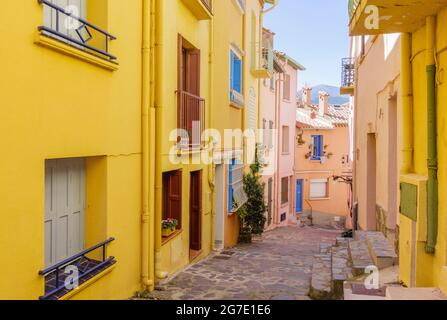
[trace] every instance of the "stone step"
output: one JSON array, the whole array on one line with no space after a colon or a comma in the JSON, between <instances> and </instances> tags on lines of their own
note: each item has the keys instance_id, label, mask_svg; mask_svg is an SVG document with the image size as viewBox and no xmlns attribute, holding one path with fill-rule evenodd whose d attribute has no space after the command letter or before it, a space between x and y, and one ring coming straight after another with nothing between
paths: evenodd
<instances>
[{"instance_id":1,"label":"stone step","mask_svg":"<svg viewBox=\"0 0 447 320\"><path fill-rule=\"evenodd\" d=\"M347 248L349 244L350 238L344 238L340 237L336 239L336 246L339 246Z\"/></svg>"},{"instance_id":2,"label":"stone step","mask_svg":"<svg viewBox=\"0 0 447 320\"><path fill-rule=\"evenodd\" d=\"M319 253L323 255L326 255L331 253L332 244L328 243L320 243Z\"/></svg>"},{"instance_id":3,"label":"stone step","mask_svg":"<svg viewBox=\"0 0 447 320\"><path fill-rule=\"evenodd\" d=\"M398 257L393 247L383 234L384 233L378 232L366 232L366 241L372 258L376 266L380 269L387 268L398 264Z\"/></svg>"},{"instance_id":4,"label":"stone step","mask_svg":"<svg viewBox=\"0 0 447 320\"><path fill-rule=\"evenodd\" d=\"M344 282L353 277L352 271L352 267L349 260L348 244L346 241L346 247L344 242L337 246L332 247L332 255L331 253L332 261L332 283L333 295L335 299L343 299L343 288Z\"/></svg>"},{"instance_id":5,"label":"stone step","mask_svg":"<svg viewBox=\"0 0 447 320\"><path fill-rule=\"evenodd\" d=\"M367 232L366 231L362 231L359 230L355 231L354 236L354 240L361 240L366 241L367 236Z\"/></svg>"},{"instance_id":6,"label":"stone step","mask_svg":"<svg viewBox=\"0 0 447 320\"><path fill-rule=\"evenodd\" d=\"M320 254L314 256L314 260L312 269L311 282L310 290L309 295L312 299L317 300L328 300L332 298L332 261L331 254Z\"/></svg>"},{"instance_id":7,"label":"stone step","mask_svg":"<svg viewBox=\"0 0 447 320\"><path fill-rule=\"evenodd\" d=\"M412 300L416 301L427 300L447 300L447 296L443 292L437 288L414 288L392 287L388 287L386 290L386 300L403 300L407 301Z\"/></svg>"},{"instance_id":8,"label":"stone step","mask_svg":"<svg viewBox=\"0 0 447 320\"><path fill-rule=\"evenodd\" d=\"M364 274L366 267L374 265L374 263L370 255L369 249L366 240L353 240L349 242L348 250L349 254L349 257L351 261L352 265L352 272L354 276L359 276Z\"/></svg>"}]
</instances>

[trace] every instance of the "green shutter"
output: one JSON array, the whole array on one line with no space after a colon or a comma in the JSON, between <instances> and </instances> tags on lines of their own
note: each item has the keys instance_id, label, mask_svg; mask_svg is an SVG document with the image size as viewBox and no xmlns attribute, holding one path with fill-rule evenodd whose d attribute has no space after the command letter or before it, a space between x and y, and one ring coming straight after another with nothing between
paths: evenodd
<instances>
[{"instance_id":1,"label":"green shutter","mask_svg":"<svg viewBox=\"0 0 447 320\"><path fill-rule=\"evenodd\" d=\"M417 186L411 184L405 183L401 183L401 195L400 210L401 214L409 218L414 221L417 221L417 208L418 204L417 200L418 196L418 190Z\"/></svg>"}]
</instances>

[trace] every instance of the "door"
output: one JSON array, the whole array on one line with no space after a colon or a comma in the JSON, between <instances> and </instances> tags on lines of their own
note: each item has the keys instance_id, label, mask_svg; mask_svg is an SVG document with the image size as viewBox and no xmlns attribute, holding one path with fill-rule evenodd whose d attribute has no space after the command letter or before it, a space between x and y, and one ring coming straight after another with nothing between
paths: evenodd
<instances>
[{"instance_id":1,"label":"door","mask_svg":"<svg viewBox=\"0 0 447 320\"><path fill-rule=\"evenodd\" d=\"M268 225L270 226L272 222L273 214L273 178L270 178L268 181L268 207L267 205L268 211Z\"/></svg>"},{"instance_id":2,"label":"door","mask_svg":"<svg viewBox=\"0 0 447 320\"><path fill-rule=\"evenodd\" d=\"M296 190L296 213L302 213L303 211L303 181L302 179L298 179L297 181Z\"/></svg>"},{"instance_id":3,"label":"door","mask_svg":"<svg viewBox=\"0 0 447 320\"><path fill-rule=\"evenodd\" d=\"M190 249L195 251L199 251L202 249L201 238L201 229L202 199L201 194L202 190L201 185L201 171L191 173L190 192Z\"/></svg>"},{"instance_id":4,"label":"door","mask_svg":"<svg viewBox=\"0 0 447 320\"><path fill-rule=\"evenodd\" d=\"M45 164L45 219L44 223L45 241L45 266L48 267L64 260L84 250L85 242L85 163L84 159L64 159L62 160L47 160Z\"/></svg>"}]
</instances>

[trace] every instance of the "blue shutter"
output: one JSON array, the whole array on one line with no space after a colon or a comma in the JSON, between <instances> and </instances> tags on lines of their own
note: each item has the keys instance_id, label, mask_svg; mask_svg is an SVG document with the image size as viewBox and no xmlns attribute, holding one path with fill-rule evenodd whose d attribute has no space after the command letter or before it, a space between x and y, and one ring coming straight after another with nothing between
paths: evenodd
<instances>
[{"instance_id":1,"label":"blue shutter","mask_svg":"<svg viewBox=\"0 0 447 320\"><path fill-rule=\"evenodd\" d=\"M231 98L231 93L234 88L234 79L235 57L234 53L231 49L230 52L230 96Z\"/></svg>"},{"instance_id":2,"label":"blue shutter","mask_svg":"<svg viewBox=\"0 0 447 320\"><path fill-rule=\"evenodd\" d=\"M238 92L238 93L242 93L242 62L239 58L235 57L234 62L234 90Z\"/></svg>"},{"instance_id":3,"label":"blue shutter","mask_svg":"<svg viewBox=\"0 0 447 320\"><path fill-rule=\"evenodd\" d=\"M318 143L318 155L317 155L320 160L323 155L323 137L324 136L320 135L317 137Z\"/></svg>"},{"instance_id":4,"label":"blue shutter","mask_svg":"<svg viewBox=\"0 0 447 320\"><path fill-rule=\"evenodd\" d=\"M233 159L229 165L229 169L228 186L228 212L231 212L233 208L233 180L232 182L233 174L234 161Z\"/></svg>"}]
</instances>

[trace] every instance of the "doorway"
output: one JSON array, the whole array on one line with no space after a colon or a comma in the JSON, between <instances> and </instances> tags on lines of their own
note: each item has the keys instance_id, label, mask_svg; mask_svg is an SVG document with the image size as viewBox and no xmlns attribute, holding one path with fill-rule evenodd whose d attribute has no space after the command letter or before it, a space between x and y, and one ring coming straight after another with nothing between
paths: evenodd
<instances>
[{"instance_id":1,"label":"doorway","mask_svg":"<svg viewBox=\"0 0 447 320\"><path fill-rule=\"evenodd\" d=\"M268 206L267 204L268 213L267 222L269 227L272 223L273 217L273 178L269 178L268 183Z\"/></svg>"},{"instance_id":2,"label":"doorway","mask_svg":"<svg viewBox=\"0 0 447 320\"><path fill-rule=\"evenodd\" d=\"M200 253L202 249L201 229L202 219L201 220L202 212L202 171L191 172L190 187L190 260L194 260Z\"/></svg>"}]
</instances>

